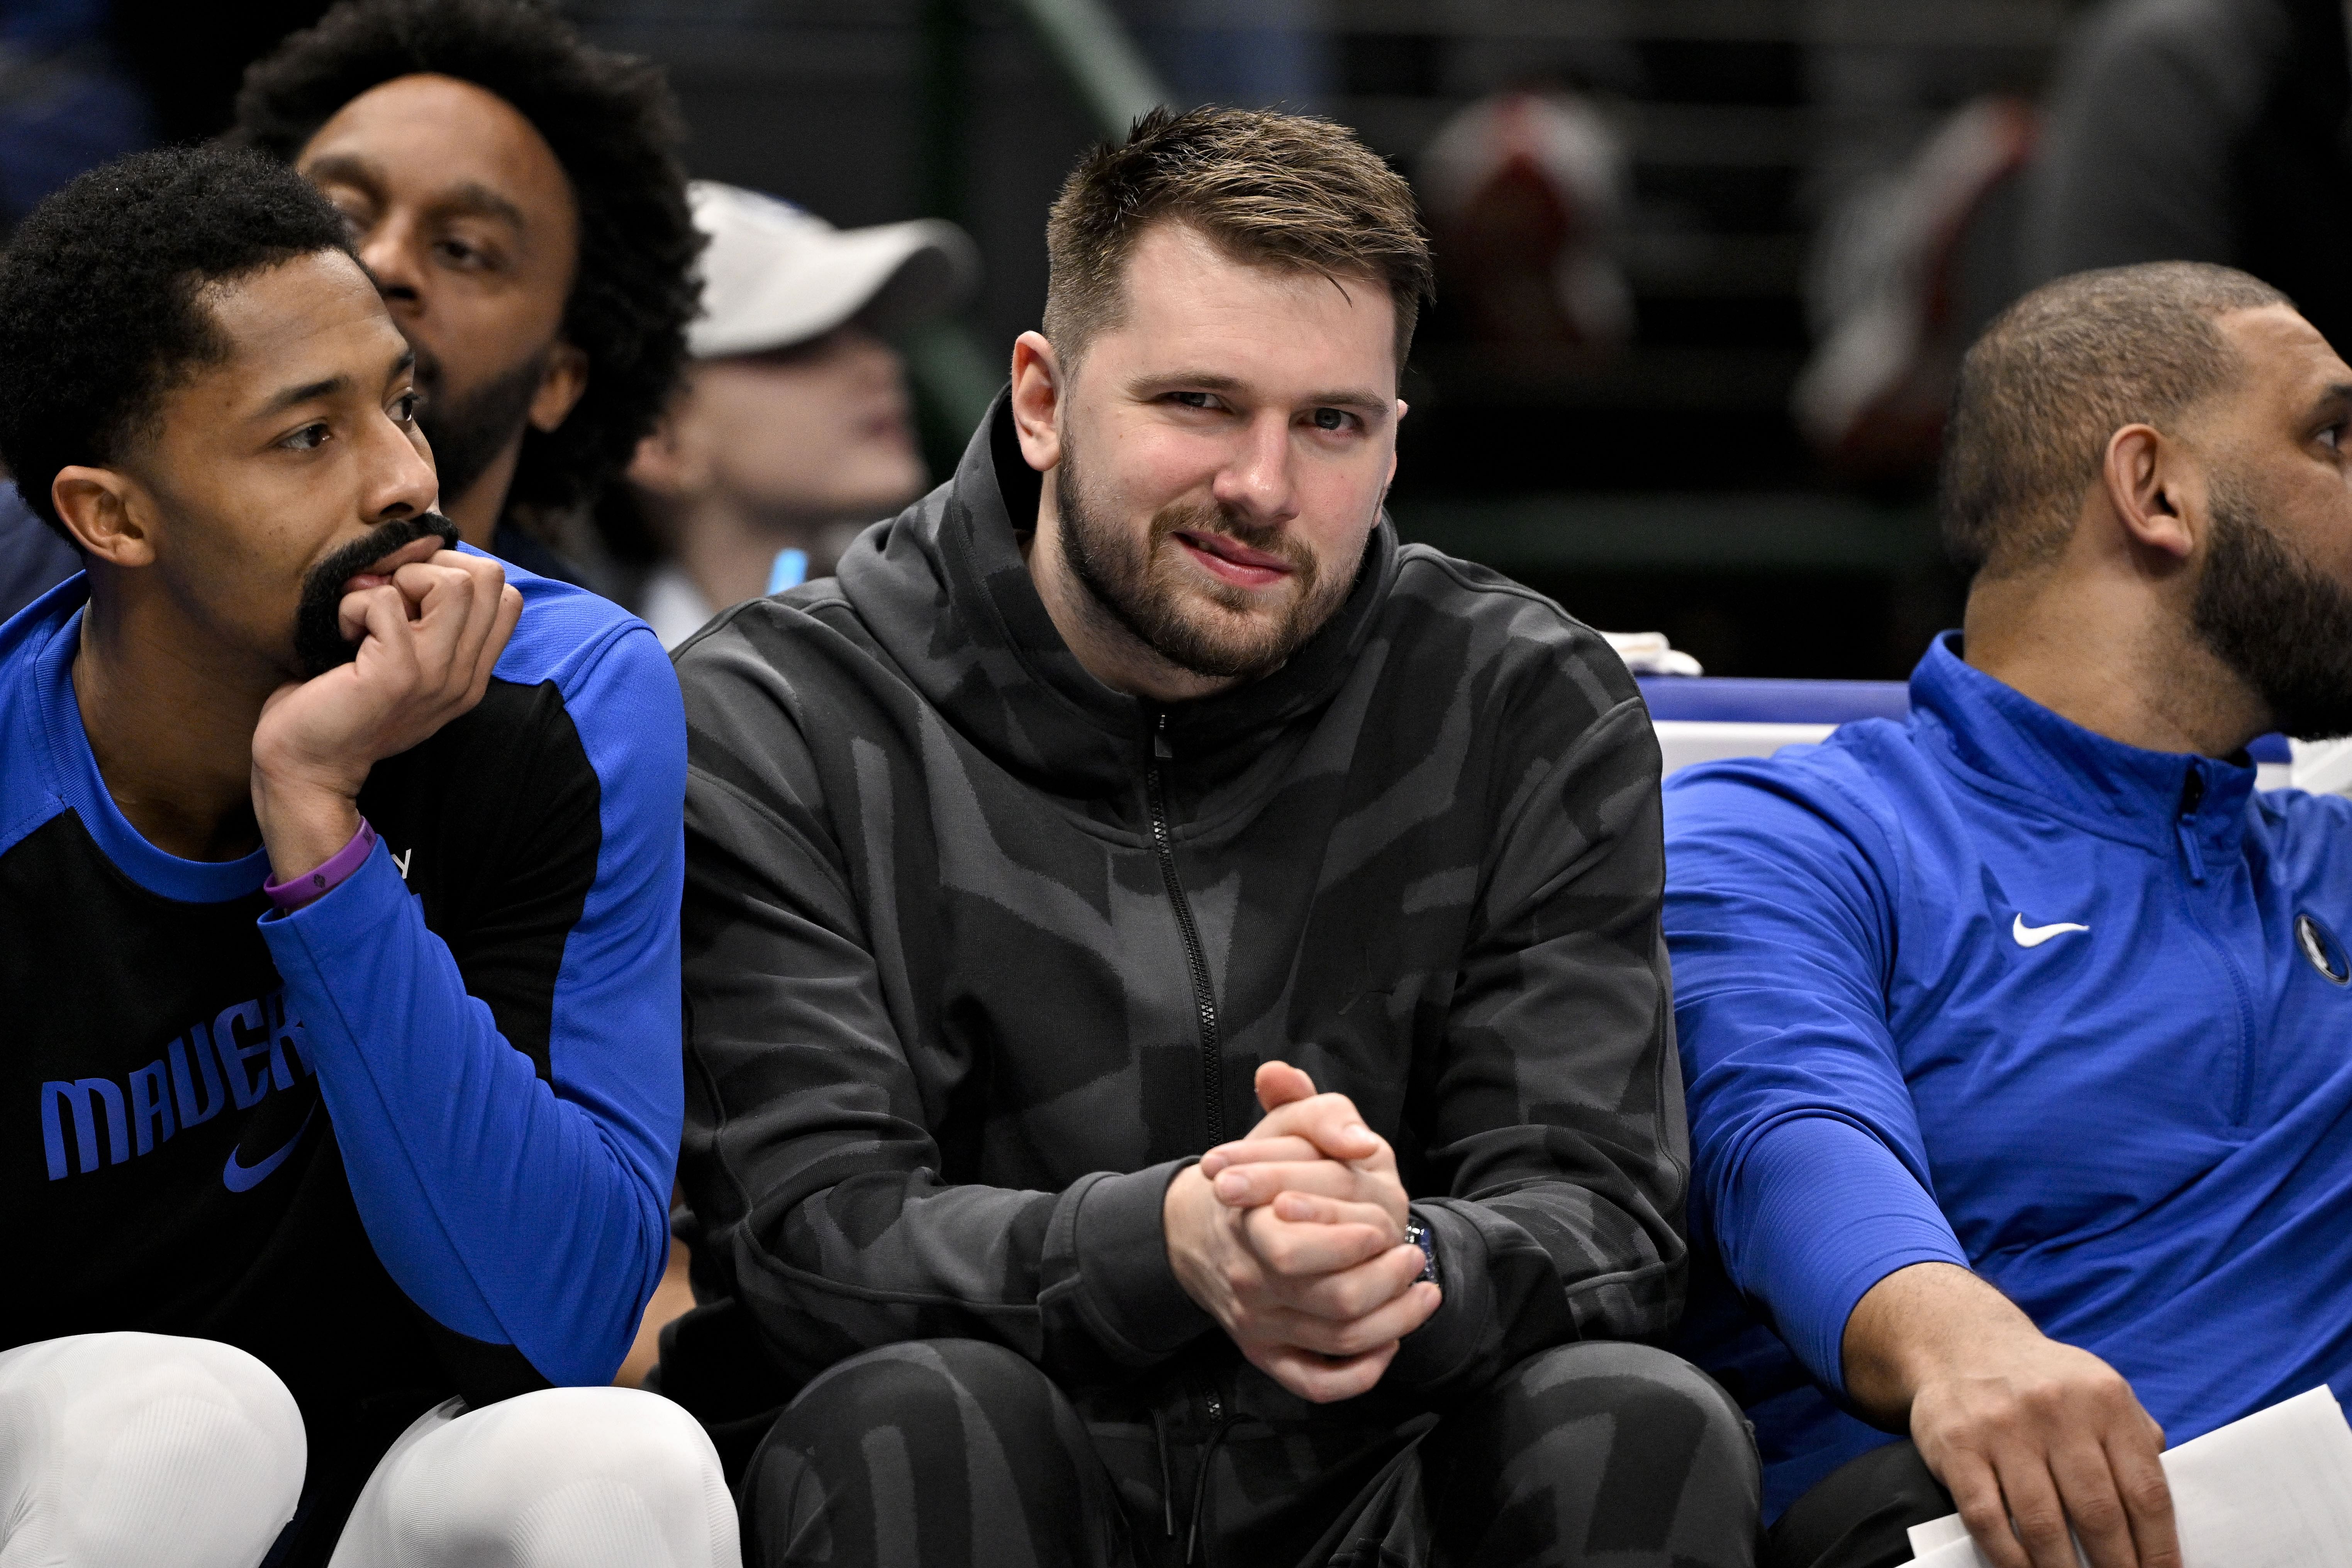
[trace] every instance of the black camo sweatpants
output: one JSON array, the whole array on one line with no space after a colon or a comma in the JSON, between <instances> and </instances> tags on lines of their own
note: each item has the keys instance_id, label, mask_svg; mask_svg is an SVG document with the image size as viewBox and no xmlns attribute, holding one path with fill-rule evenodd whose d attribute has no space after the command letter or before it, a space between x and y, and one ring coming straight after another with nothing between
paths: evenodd
<instances>
[{"instance_id":1,"label":"black camo sweatpants","mask_svg":"<svg viewBox=\"0 0 2352 1568\"><path fill-rule=\"evenodd\" d=\"M1444 1415L1383 1410L1378 1395L1322 1408L1294 1400L1246 1367L1183 1371L1147 1393L1068 1394L1014 1352L977 1341L915 1341L862 1354L828 1370L792 1402L751 1461L740 1493L747 1568L824 1563L844 1568L1170 1568L1183 1563L1281 1568L1514 1568L1590 1563L1617 1568L1749 1568L1756 1555L1759 1479L1750 1435L1736 1405L1706 1376L1663 1351L1617 1342L1578 1343L1538 1353Z\"/></svg>"}]
</instances>

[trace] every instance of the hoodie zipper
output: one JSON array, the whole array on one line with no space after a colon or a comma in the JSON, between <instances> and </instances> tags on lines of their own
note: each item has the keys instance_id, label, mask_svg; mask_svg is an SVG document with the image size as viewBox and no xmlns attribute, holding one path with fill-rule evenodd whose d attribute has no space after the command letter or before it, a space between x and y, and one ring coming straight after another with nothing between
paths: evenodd
<instances>
[{"instance_id":1,"label":"hoodie zipper","mask_svg":"<svg viewBox=\"0 0 2352 1568\"><path fill-rule=\"evenodd\" d=\"M2206 881L2207 872L2198 837L2196 818L2204 795L2204 780L2192 763L2187 774L2176 823L2176 832L2193 881L2200 886Z\"/></svg>"},{"instance_id":2,"label":"hoodie zipper","mask_svg":"<svg viewBox=\"0 0 2352 1568\"><path fill-rule=\"evenodd\" d=\"M2214 953L2230 984L2238 1012L2237 1047L2230 1124L2242 1128L2250 1118L2252 1089L2252 1055L2255 1037L2254 1014L2249 984L2227 945L2211 931L2203 918L2197 891L2185 890L2184 898L2193 926ZM2199 840L2197 816L2206 793L2206 779L2192 762L2188 771L2174 826L2193 889L2201 889L2208 880L2208 870Z\"/></svg>"},{"instance_id":3,"label":"hoodie zipper","mask_svg":"<svg viewBox=\"0 0 2352 1568\"><path fill-rule=\"evenodd\" d=\"M1209 971L1198 928L1181 883L1173 854L1160 762L1171 755L1165 738L1167 716L1164 710L1156 715L1151 740L1153 759L1147 764L1146 787L1151 831L1160 871L1185 946L1198 1017L1208 1147L1224 1142L1223 1093L1220 1022Z\"/></svg>"}]
</instances>

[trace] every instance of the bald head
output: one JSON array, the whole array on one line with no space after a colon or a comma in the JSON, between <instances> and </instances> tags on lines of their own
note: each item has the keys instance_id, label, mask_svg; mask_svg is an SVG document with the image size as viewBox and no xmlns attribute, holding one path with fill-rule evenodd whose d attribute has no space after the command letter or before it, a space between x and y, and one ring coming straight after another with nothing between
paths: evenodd
<instances>
[{"instance_id":1,"label":"bald head","mask_svg":"<svg viewBox=\"0 0 2352 1568\"><path fill-rule=\"evenodd\" d=\"M2167 262L2083 272L2049 283L2013 304L1988 328L1964 358L1947 434L1941 495L1942 527L1948 547L1960 565L1991 581L2047 564L2063 552L2115 431L2137 423L2168 430L2201 401L2236 383L2237 355L2215 322L2223 314L2292 302L2275 289L2235 269L2201 263Z\"/></svg>"}]
</instances>

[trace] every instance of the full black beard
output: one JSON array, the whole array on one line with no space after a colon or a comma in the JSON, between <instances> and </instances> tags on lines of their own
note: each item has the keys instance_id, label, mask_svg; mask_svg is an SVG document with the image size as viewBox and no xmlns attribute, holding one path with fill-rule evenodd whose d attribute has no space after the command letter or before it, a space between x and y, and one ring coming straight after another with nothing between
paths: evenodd
<instances>
[{"instance_id":1,"label":"full black beard","mask_svg":"<svg viewBox=\"0 0 2352 1568\"><path fill-rule=\"evenodd\" d=\"M417 353L416 383L423 395L415 417L431 447L444 505L465 495L527 426L530 406L544 376L548 355L544 351L459 397L446 390L445 369L439 361L419 346Z\"/></svg>"},{"instance_id":2,"label":"full black beard","mask_svg":"<svg viewBox=\"0 0 2352 1568\"><path fill-rule=\"evenodd\" d=\"M1063 553L1074 575L1102 612L1163 659L1181 669L1214 679L1261 676L1281 666L1330 619L1352 584L1352 574L1318 588L1318 565L1309 552L1278 530L1255 530L1228 511L1170 508L1155 515L1140 545L1117 525L1099 517L1087 504L1077 472L1075 451L1066 434L1056 483L1056 510ZM1224 534L1251 548L1283 556L1293 566L1297 588L1288 611L1270 625L1252 627L1188 605L1163 550L1170 534L1179 530ZM1237 614L1248 606L1246 595L1210 589L1207 597Z\"/></svg>"},{"instance_id":3,"label":"full black beard","mask_svg":"<svg viewBox=\"0 0 2352 1568\"><path fill-rule=\"evenodd\" d=\"M2192 609L2193 628L2214 653L2263 698L2277 729L2296 739L2321 740L2352 734L2352 593L2315 570L2263 521L2242 487L2217 480L2212 490L2213 537Z\"/></svg>"},{"instance_id":4,"label":"full black beard","mask_svg":"<svg viewBox=\"0 0 2352 1568\"><path fill-rule=\"evenodd\" d=\"M460 537L457 526L442 513L429 512L388 521L362 538L337 550L305 574L295 622L294 646L307 677L314 678L357 657L359 643L343 638L339 619L344 583L352 575L415 540L437 534L446 548L455 548Z\"/></svg>"}]
</instances>

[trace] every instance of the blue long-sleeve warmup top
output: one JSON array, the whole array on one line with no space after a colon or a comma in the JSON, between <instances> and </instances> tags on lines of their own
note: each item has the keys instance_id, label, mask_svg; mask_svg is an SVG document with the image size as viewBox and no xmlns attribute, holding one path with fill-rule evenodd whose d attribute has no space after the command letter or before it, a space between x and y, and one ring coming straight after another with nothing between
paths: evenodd
<instances>
[{"instance_id":1,"label":"blue long-sleeve warmup top","mask_svg":"<svg viewBox=\"0 0 2352 1568\"><path fill-rule=\"evenodd\" d=\"M0 1346L110 1328L197 1335L243 1345L278 1371L302 1405L315 1450L345 1425L386 1435L381 1412L460 1393L478 1401L535 1385L606 1382L623 1356L667 1254L667 1211L683 1114L677 914L683 872L684 730L677 685L650 630L594 595L509 569L525 607L482 704L414 750L375 766L359 803L381 840L360 870L310 906L280 917L262 900L266 851L225 863L182 860L144 841L114 805L84 734L71 676L85 585L73 578L0 627L0 992L10 1006L0 1240L18 1288L0 1304Z\"/></svg>"},{"instance_id":2,"label":"blue long-sleeve warmup top","mask_svg":"<svg viewBox=\"0 0 2352 1568\"><path fill-rule=\"evenodd\" d=\"M2176 1444L2320 1383L2352 1391L2352 802L2285 791L2256 795L2252 766L2126 747L2078 727L1964 663L1948 635L1914 673L1910 721L1850 723L1820 745L1685 770L1666 785L1667 925L1693 1128L1693 1223L1722 1264L1696 1279L1684 1348L1732 1385L1759 1429L1769 1517L1843 1460L1890 1439L1841 1409L1843 1329L1859 1298L1895 1268L1933 1259L1971 1267L2013 1299L2046 1333L2109 1361Z\"/></svg>"}]
</instances>

